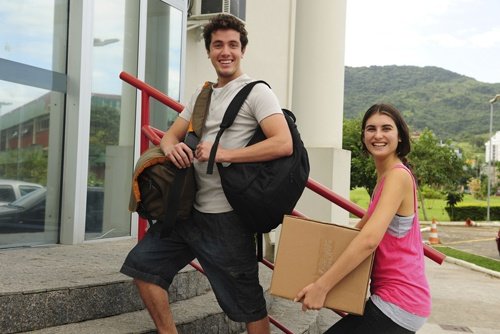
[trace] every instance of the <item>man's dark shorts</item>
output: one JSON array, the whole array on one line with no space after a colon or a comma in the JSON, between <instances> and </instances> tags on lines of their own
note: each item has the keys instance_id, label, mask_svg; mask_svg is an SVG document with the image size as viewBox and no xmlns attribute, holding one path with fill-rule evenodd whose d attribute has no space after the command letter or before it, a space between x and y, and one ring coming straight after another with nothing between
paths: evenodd
<instances>
[{"instance_id":1,"label":"man's dark shorts","mask_svg":"<svg viewBox=\"0 0 500 334\"><path fill-rule=\"evenodd\" d=\"M173 231L168 237L160 239L160 232L148 231L144 237L129 253L120 271L129 276L158 285L167 290L176 274L196 257L203 268L210 282L219 304L231 320L239 322L252 322L262 319L267 315L266 304L261 286L258 279L258 263L256 257L255 238L254 234L247 230L237 215L233 212L217 214L208 214L194 211L192 220L177 223Z\"/></svg>"}]
</instances>

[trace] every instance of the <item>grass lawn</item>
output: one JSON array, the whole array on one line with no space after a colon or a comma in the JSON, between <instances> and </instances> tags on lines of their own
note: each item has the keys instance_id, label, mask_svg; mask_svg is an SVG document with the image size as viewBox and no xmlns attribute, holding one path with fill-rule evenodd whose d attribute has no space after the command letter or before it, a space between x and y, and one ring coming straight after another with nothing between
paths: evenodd
<instances>
[{"instance_id":1,"label":"grass lawn","mask_svg":"<svg viewBox=\"0 0 500 334\"><path fill-rule=\"evenodd\" d=\"M445 209L446 205L446 200L442 199L425 199L425 209L428 220L436 219L437 222L451 221ZM356 188L350 191L350 200L366 210L369 203L369 196L367 192L364 188ZM458 204L461 205L482 205L486 206L487 204L486 200L476 200L471 195L465 194L463 201ZM490 196L490 206L500 206L500 197L494 196ZM419 215L421 221L425 220L422 208L419 201Z\"/></svg>"},{"instance_id":2,"label":"grass lawn","mask_svg":"<svg viewBox=\"0 0 500 334\"><path fill-rule=\"evenodd\" d=\"M443 253L448 256L468 262L484 268L486 268L500 273L500 261L477 255L461 251L450 247L440 246L434 246L435 249Z\"/></svg>"}]
</instances>

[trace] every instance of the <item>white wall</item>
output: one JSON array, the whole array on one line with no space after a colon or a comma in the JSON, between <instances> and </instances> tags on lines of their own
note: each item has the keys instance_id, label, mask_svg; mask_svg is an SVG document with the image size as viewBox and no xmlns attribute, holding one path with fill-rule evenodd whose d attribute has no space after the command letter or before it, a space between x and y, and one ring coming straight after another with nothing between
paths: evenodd
<instances>
[{"instance_id":1,"label":"white wall","mask_svg":"<svg viewBox=\"0 0 500 334\"><path fill-rule=\"evenodd\" d=\"M310 153L311 177L347 199L349 195L350 152L342 150L342 131L343 111L345 23L346 0L310 0L306 1L286 0L251 0L246 2L246 26L248 33L249 42L242 64L243 71L255 79L262 79L269 83L278 97L282 106L291 109L296 115L303 140ZM216 76L206 53L200 29L192 29L187 34L185 95L182 102L186 103L197 86L208 80L215 80ZM309 217L339 223L347 223L348 213L335 205L331 205L307 190L297 208Z\"/></svg>"},{"instance_id":2,"label":"white wall","mask_svg":"<svg viewBox=\"0 0 500 334\"><path fill-rule=\"evenodd\" d=\"M289 87L291 71L291 39L290 28L292 24L292 9L294 1L284 0L252 0L247 2L246 17L246 25L249 41L244 57L241 63L243 71L253 78L267 81L271 86L281 102L283 107L290 107L290 99L291 95ZM216 75L206 53L200 27L188 31L187 36L186 61L186 74L185 93L182 99L183 104L187 102L196 88L207 80L216 81Z\"/></svg>"}]
</instances>

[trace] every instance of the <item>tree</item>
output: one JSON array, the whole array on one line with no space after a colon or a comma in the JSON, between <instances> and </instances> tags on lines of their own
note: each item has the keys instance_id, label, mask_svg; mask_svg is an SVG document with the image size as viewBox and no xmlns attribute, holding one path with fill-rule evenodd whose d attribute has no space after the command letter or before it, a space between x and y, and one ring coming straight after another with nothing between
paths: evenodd
<instances>
[{"instance_id":1,"label":"tree","mask_svg":"<svg viewBox=\"0 0 500 334\"><path fill-rule=\"evenodd\" d=\"M454 216L454 208L456 207L457 203L461 202L463 199L464 194L461 192L449 192L447 195L447 200L446 198L447 205L451 210L451 216L453 216L449 218L453 218Z\"/></svg>"},{"instance_id":2,"label":"tree","mask_svg":"<svg viewBox=\"0 0 500 334\"><path fill-rule=\"evenodd\" d=\"M484 199L483 195L481 191L481 179L479 178L471 178L467 184L471 193L473 197L474 198L480 200Z\"/></svg>"},{"instance_id":3,"label":"tree","mask_svg":"<svg viewBox=\"0 0 500 334\"><path fill-rule=\"evenodd\" d=\"M414 173L419 185L427 185L434 188L442 189L448 193L455 192L463 182L465 175L465 162L456 153L454 149L450 146L449 142L442 144L431 130L425 129L418 138L413 143L409 158L412 164ZM424 200L419 192L419 196L422 204L424 219L428 220L425 210Z\"/></svg>"},{"instance_id":4,"label":"tree","mask_svg":"<svg viewBox=\"0 0 500 334\"><path fill-rule=\"evenodd\" d=\"M345 120L343 124L343 148L347 150L351 151L351 170L350 185L351 189L358 187L364 187L371 195L376 184L376 173L373 161L362 149L361 138L361 118Z\"/></svg>"},{"instance_id":5,"label":"tree","mask_svg":"<svg viewBox=\"0 0 500 334\"><path fill-rule=\"evenodd\" d=\"M106 147L112 145L118 145L120 126L120 113L117 108L107 105L92 105L90 121L89 148L89 159L88 182L88 186L102 186L104 181L103 176L106 160Z\"/></svg>"},{"instance_id":6,"label":"tree","mask_svg":"<svg viewBox=\"0 0 500 334\"><path fill-rule=\"evenodd\" d=\"M408 157L412 164L414 173L420 185L427 185L437 188L443 188L446 190L456 190L459 185L461 185L465 174L465 163L462 158L458 156L448 142L442 144L433 133L432 131L425 129L418 138L413 142L412 149Z\"/></svg>"},{"instance_id":7,"label":"tree","mask_svg":"<svg viewBox=\"0 0 500 334\"><path fill-rule=\"evenodd\" d=\"M117 145L118 141L119 131L120 113L116 108L104 105L106 106L94 106L92 109L90 123L90 144L89 151L90 163L91 165L98 164L103 164L104 155L105 155L106 146L111 145Z\"/></svg>"}]
</instances>

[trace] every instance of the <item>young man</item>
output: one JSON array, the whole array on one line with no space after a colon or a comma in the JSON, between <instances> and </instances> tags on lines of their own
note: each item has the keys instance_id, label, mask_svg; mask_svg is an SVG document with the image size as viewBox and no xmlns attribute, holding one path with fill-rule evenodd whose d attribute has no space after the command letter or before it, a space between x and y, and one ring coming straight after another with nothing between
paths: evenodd
<instances>
[{"instance_id":1,"label":"young man","mask_svg":"<svg viewBox=\"0 0 500 334\"><path fill-rule=\"evenodd\" d=\"M269 333L269 324L263 290L259 283L254 234L248 231L229 204L224 194L217 168L210 175L206 173L207 163L211 147L225 111L231 100L242 87L253 80L243 73L240 66L248 41L244 24L234 16L222 14L212 19L204 28L204 36L207 53L217 75L217 81L213 86L211 101L202 136L194 152L182 141L186 135L195 102L201 87L193 95L189 103L163 137L160 145L167 158L180 168L189 167L193 162L198 188L191 220L178 223L168 237L161 239L159 234L150 230L129 254L120 272L133 277L142 298L155 323L159 333L177 333L170 309L167 290L174 276L195 257L204 269L219 303L224 312L234 321L246 323L247 333ZM221 137L215 160L222 163L252 162L265 161L291 155L293 149L291 135L277 99L273 92L264 84L258 84L252 90L231 127ZM268 139L250 146L246 146L259 125Z\"/></svg>"}]
</instances>

